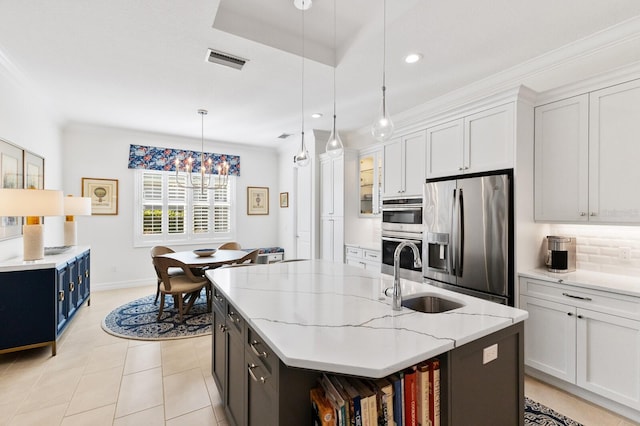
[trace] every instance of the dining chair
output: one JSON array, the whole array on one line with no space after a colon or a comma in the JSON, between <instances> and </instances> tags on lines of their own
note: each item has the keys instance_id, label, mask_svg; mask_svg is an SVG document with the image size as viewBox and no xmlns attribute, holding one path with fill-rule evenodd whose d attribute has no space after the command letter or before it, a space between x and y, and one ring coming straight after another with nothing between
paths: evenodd
<instances>
[{"instance_id":1,"label":"dining chair","mask_svg":"<svg viewBox=\"0 0 640 426\"><path fill-rule=\"evenodd\" d=\"M228 242L221 244L218 248L218 250L239 250L241 249L241 245L239 243L235 242Z\"/></svg>"},{"instance_id":2,"label":"dining chair","mask_svg":"<svg viewBox=\"0 0 640 426\"><path fill-rule=\"evenodd\" d=\"M224 265L223 268L235 267L250 266L256 265L259 252L259 249L255 249L233 263L231 264Z\"/></svg>"},{"instance_id":3,"label":"dining chair","mask_svg":"<svg viewBox=\"0 0 640 426\"><path fill-rule=\"evenodd\" d=\"M177 301L178 307L179 320L182 324L184 314L188 313L203 288L205 288L209 282L206 278L194 275L188 266L178 260L166 257L156 256L153 260L154 265L160 273L161 281L159 288L161 296L158 317L158 322L161 318L164 310L165 295L173 295L174 305ZM169 268L180 268L184 274L169 276ZM186 308L182 305L188 300ZM210 304L207 308L210 309Z\"/></svg>"},{"instance_id":4,"label":"dining chair","mask_svg":"<svg viewBox=\"0 0 640 426\"><path fill-rule=\"evenodd\" d=\"M150 252L152 260L157 256L164 254L170 253L174 253L175 251L169 247L163 246L155 246L151 248ZM159 272L154 263L154 268L156 272L157 278L157 289L154 304L158 304L157 303L160 293L160 289L161 277ZM169 276L182 275L184 271L180 268L174 268L169 269Z\"/></svg>"},{"instance_id":5,"label":"dining chair","mask_svg":"<svg viewBox=\"0 0 640 426\"><path fill-rule=\"evenodd\" d=\"M295 262L309 260L309 259L296 258L294 259L286 259L279 262L274 262L277 263L284 263Z\"/></svg>"}]
</instances>

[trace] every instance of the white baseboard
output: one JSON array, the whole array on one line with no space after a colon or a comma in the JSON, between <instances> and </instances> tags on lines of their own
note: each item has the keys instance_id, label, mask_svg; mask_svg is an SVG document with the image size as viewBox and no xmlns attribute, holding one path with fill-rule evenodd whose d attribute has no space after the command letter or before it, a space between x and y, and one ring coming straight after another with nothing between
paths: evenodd
<instances>
[{"instance_id":1,"label":"white baseboard","mask_svg":"<svg viewBox=\"0 0 640 426\"><path fill-rule=\"evenodd\" d=\"M115 282L97 283L91 283L91 291L94 292L131 288L138 287L156 286L155 278L151 279L145 279L122 281Z\"/></svg>"}]
</instances>

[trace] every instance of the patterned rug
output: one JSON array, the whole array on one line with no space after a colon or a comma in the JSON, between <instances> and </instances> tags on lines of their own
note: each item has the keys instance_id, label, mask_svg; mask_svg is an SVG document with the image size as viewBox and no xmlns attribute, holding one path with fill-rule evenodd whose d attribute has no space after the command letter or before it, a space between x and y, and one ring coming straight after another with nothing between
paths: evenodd
<instances>
[{"instance_id":1,"label":"patterned rug","mask_svg":"<svg viewBox=\"0 0 640 426\"><path fill-rule=\"evenodd\" d=\"M199 297L190 310L188 314L183 315L183 322L179 323L177 309L173 305L172 297L167 297L162 317L159 322L157 319L159 304L154 304L155 295L150 295L133 301L119 307L108 314L102 322L102 328L108 333L118 337L140 340L158 340L188 338L204 335L211 333L211 313L207 312L205 295L203 290Z\"/></svg>"},{"instance_id":2,"label":"patterned rug","mask_svg":"<svg viewBox=\"0 0 640 426\"><path fill-rule=\"evenodd\" d=\"M525 398L525 405L524 424L527 425L563 426L582 426L581 424L545 406L526 397Z\"/></svg>"}]
</instances>

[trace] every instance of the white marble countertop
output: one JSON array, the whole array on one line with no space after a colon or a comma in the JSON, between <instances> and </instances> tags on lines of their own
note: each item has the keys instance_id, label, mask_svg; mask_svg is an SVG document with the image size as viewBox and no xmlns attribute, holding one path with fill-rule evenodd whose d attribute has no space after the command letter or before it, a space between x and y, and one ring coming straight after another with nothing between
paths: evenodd
<instances>
[{"instance_id":1,"label":"white marble countertop","mask_svg":"<svg viewBox=\"0 0 640 426\"><path fill-rule=\"evenodd\" d=\"M464 303L464 307L441 314L427 314L404 308L400 311L392 311L389 298L381 296L381 287L393 285L388 276L343 264L320 261L302 261L238 268L221 268L206 272L207 276L287 366L376 378L383 377L526 319L529 315L525 311L452 292L425 284L408 281L402 281L403 293L405 297L421 293L437 294Z\"/></svg>"},{"instance_id":2,"label":"white marble countertop","mask_svg":"<svg viewBox=\"0 0 640 426\"><path fill-rule=\"evenodd\" d=\"M354 247L369 250L381 252L381 246L379 241L378 243L372 242L367 242L365 243L362 242L358 243L345 243L345 246Z\"/></svg>"},{"instance_id":3,"label":"white marble countertop","mask_svg":"<svg viewBox=\"0 0 640 426\"><path fill-rule=\"evenodd\" d=\"M0 272L9 272L27 270L47 269L60 267L66 263L71 259L90 249L90 246L72 246L66 251L59 254L46 256L42 259L33 261L24 261L22 256L0 261Z\"/></svg>"},{"instance_id":4,"label":"white marble countertop","mask_svg":"<svg viewBox=\"0 0 640 426\"><path fill-rule=\"evenodd\" d=\"M628 276L584 270L577 270L573 272L565 273L553 273L543 268L540 268L519 273L520 276L556 282L579 287L611 292L633 296L640 297L640 277Z\"/></svg>"}]
</instances>

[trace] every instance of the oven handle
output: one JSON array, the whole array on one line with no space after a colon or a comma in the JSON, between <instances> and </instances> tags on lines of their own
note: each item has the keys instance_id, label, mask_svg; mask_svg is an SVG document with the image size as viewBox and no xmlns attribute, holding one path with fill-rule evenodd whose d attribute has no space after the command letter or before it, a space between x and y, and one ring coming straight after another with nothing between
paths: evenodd
<instances>
[{"instance_id":1,"label":"oven handle","mask_svg":"<svg viewBox=\"0 0 640 426\"><path fill-rule=\"evenodd\" d=\"M382 239L383 241L398 242L400 243L403 242L407 241L416 242L422 243L422 240L418 239L406 238L400 238L384 237L383 235Z\"/></svg>"},{"instance_id":2,"label":"oven handle","mask_svg":"<svg viewBox=\"0 0 640 426\"><path fill-rule=\"evenodd\" d=\"M422 206L383 206L382 209L383 213L385 211L404 211L402 210L418 211L422 209Z\"/></svg>"}]
</instances>

